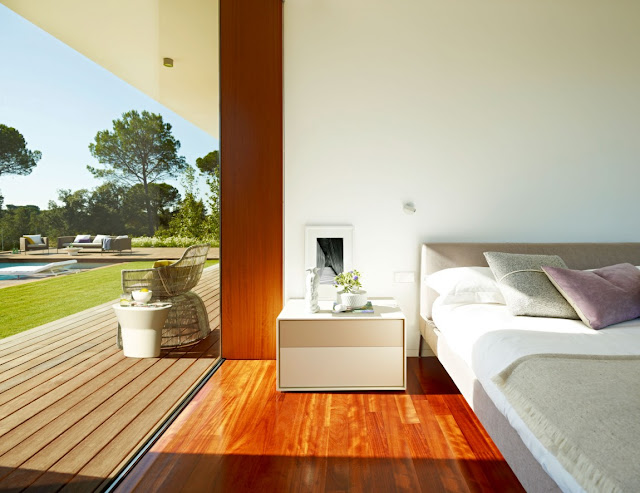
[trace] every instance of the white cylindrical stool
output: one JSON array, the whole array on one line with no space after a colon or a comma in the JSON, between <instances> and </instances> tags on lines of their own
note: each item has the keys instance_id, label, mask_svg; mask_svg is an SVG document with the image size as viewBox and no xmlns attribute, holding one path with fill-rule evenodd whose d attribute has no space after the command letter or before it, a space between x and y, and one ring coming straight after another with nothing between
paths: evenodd
<instances>
[{"instance_id":1,"label":"white cylindrical stool","mask_svg":"<svg viewBox=\"0 0 640 493\"><path fill-rule=\"evenodd\" d=\"M162 334L162 330L169 312L171 305L167 305L159 307L153 306L122 306L116 303L113 307L121 327L122 343L125 357L143 358L158 357L160 353Z\"/></svg>"}]
</instances>

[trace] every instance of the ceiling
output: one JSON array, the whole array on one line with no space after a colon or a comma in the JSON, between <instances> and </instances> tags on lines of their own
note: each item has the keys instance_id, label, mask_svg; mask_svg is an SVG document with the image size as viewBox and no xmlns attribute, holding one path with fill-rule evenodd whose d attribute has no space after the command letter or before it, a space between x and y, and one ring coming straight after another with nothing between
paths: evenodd
<instances>
[{"instance_id":1,"label":"ceiling","mask_svg":"<svg viewBox=\"0 0 640 493\"><path fill-rule=\"evenodd\" d=\"M29 0L0 0L1 3L74 49L216 138L219 138L218 0ZM174 68L165 68L162 63L164 56L174 59Z\"/></svg>"}]
</instances>

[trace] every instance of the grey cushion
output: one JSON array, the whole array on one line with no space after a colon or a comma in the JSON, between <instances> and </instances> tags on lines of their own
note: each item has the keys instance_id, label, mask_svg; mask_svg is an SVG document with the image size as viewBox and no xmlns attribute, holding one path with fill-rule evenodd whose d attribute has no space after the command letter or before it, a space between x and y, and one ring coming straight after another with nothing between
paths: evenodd
<instances>
[{"instance_id":1,"label":"grey cushion","mask_svg":"<svg viewBox=\"0 0 640 493\"><path fill-rule=\"evenodd\" d=\"M553 285L540 267L544 266L566 268L566 264L559 256L551 255L516 254L493 252L484 252L485 257L496 279L510 311L515 315L579 319L577 313Z\"/></svg>"}]
</instances>

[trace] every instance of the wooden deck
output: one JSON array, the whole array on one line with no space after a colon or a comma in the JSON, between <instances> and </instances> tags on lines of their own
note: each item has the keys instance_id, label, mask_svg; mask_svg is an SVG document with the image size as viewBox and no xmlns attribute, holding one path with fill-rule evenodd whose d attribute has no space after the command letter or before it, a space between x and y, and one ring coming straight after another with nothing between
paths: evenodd
<instances>
[{"instance_id":1,"label":"wooden deck","mask_svg":"<svg viewBox=\"0 0 640 493\"><path fill-rule=\"evenodd\" d=\"M208 338L191 347L164 351L160 358L142 359L125 358L115 344L117 325L111 302L7 338L0 340L0 491L95 491L103 488L220 358L219 269L216 265L205 270L200 282L194 290L205 302L213 331Z\"/></svg>"}]
</instances>

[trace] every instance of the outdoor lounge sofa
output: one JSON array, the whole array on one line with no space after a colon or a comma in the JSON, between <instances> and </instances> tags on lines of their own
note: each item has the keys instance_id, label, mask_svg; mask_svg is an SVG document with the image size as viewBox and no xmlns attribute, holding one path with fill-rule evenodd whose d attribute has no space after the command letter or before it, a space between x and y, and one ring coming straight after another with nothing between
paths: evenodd
<instances>
[{"instance_id":1,"label":"outdoor lounge sofa","mask_svg":"<svg viewBox=\"0 0 640 493\"><path fill-rule=\"evenodd\" d=\"M20 238L20 250L25 253L32 251L45 250L49 253L49 242L48 237L40 237L40 235L26 235ZM36 242L30 242L28 238L30 238Z\"/></svg>"},{"instance_id":2,"label":"outdoor lounge sofa","mask_svg":"<svg viewBox=\"0 0 640 493\"><path fill-rule=\"evenodd\" d=\"M118 237L103 235L89 236L89 242L75 242L77 236L66 236L58 237L57 242L57 252L61 249L65 248L69 246L85 249L99 249L101 252L114 251L122 252L124 250L128 250L132 251L132 240L128 237Z\"/></svg>"}]
</instances>

